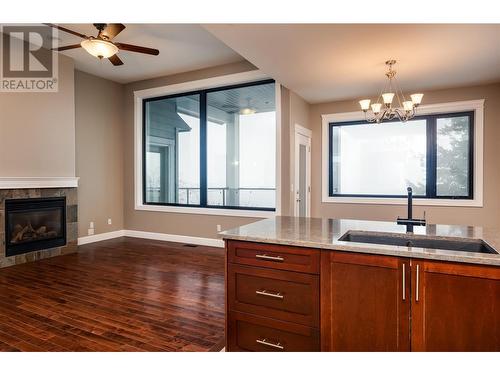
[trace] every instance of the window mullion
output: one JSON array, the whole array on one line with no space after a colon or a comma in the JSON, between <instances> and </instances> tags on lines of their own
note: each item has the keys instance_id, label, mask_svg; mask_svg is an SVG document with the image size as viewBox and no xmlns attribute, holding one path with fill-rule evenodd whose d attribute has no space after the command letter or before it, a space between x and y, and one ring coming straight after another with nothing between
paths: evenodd
<instances>
[{"instance_id":1,"label":"window mullion","mask_svg":"<svg viewBox=\"0 0 500 375\"><path fill-rule=\"evenodd\" d=\"M436 198L437 180L437 136L436 117L430 115L427 119L427 152L426 189L426 194L427 198Z\"/></svg>"},{"instance_id":2,"label":"window mullion","mask_svg":"<svg viewBox=\"0 0 500 375\"><path fill-rule=\"evenodd\" d=\"M207 96L206 92L201 92L200 95L200 206L205 207L207 206L207 139Z\"/></svg>"}]
</instances>

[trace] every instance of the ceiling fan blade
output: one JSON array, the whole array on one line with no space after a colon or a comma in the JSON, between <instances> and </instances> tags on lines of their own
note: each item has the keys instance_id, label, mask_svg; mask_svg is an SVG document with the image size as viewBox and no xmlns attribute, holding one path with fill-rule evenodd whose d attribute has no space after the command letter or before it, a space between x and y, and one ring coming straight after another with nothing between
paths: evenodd
<instances>
[{"instance_id":1,"label":"ceiling fan blade","mask_svg":"<svg viewBox=\"0 0 500 375\"><path fill-rule=\"evenodd\" d=\"M122 43L114 43L119 49L128 51L141 53L153 55L159 55L159 50L145 47L128 44Z\"/></svg>"},{"instance_id":2,"label":"ceiling fan blade","mask_svg":"<svg viewBox=\"0 0 500 375\"><path fill-rule=\"evenodd\" d=\"M73 44L75 45L70 45L57 47L53 48L53 50L58 51L70 50L71 49L79 48L82 46L79 44Z\"/></svg>"},{"instance_id":3,"label":"ceiling fan blade","mask_svg":"<svg viewBox=\"0 0 500 375\"><path fill-rule=\"evenodd\" d=\"M119 66L124 64L122 60L116 54L112 56L107 59L115 66Z\"/></svg>"},{"instance_id":4,"label":"ceiling fan blade","mask_svg":"<svg viewBox=\"0 0 500 375\"><path fill-rule=\"evenodd\" d=\"M118 34L125 29L125 25L124 25L120 23L116 24L110 23L111 24L107 24L105 28L100 32L100 35L105 37L109 40L113 39Z\"/></svg>"},{"instance_id":5,"label":"ceiling fan blade","mask_svg":"<svg viewBox=\"0 0 500 375\"><path fill-rule=\"evenodd\" d=\"M45 23L44 25L55 28L62 31L78 36L82 38L86 39L89 38L85 35L72 30L66 28L61 26L49 23Z\"/></svg>"}]
</instances>

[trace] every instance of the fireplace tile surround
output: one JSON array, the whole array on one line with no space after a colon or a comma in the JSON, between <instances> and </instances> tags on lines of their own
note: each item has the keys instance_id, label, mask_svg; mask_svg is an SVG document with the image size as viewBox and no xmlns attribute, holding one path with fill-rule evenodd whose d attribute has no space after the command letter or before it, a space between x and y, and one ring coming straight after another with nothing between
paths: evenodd
<instances>
[{"instance_id":1,"label":"fireplace tile surround","mask_svg":"<svg viewBox=\"0 0 500 375\"><path fill-rule=\"evenodd\" d=\"M33 261L76 252L77 250L78 225L77 221L77 188L33 188L31 189L0 189L0 268ZM5 250L5 199L11 199L34 198L57 197L61 197L66 196L66 231L67 241L65 246L35 251L23 254L6 257Z\"/></svg>"}]
</instances>

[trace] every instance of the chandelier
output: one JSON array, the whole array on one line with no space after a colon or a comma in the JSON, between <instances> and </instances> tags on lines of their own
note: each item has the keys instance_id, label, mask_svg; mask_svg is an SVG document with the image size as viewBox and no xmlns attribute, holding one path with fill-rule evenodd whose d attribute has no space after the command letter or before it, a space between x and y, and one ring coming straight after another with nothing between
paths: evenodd
<instances>
[{"instance_id":1,"label":"chandelier","mask_svg":"<svg viewBox=\"0 0 500 375\"><path fill-rule=\"evenodd\" d=\"M404 95L398 85L395 77L397 72L392 68L396 64L396 60L389 60L384 63L388 66L388 70L385 74L388 80L384 88L378 98L376 103L371 104L371 99L365 99L358 101L364 113L366 121L370 123L380 123L384 121L388 121L398 118L401 122L405 122L413 118L416 114L416 110L423 98L423 94L417 93L410 95L411 100L406 100ZM371 110L369 114L370 107Z\"/></svg>"}]
</instances>

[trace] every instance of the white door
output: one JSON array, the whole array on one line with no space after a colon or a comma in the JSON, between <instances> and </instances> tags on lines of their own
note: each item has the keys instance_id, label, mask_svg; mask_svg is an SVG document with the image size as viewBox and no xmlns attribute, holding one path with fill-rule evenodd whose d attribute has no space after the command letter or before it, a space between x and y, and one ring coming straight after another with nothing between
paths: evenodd
<instances>
[{"instance_id":1,"label":"white door","mask_svg":"<svg viewBox=\"0 0 500 375\"><path fill-rule=\"evenodd\" d=\"M295 174L294 188L295 202L295 216L306 217L310 216L311 177L311 131L296 124L295 129Z\"/></svg>"}]
</instances>

